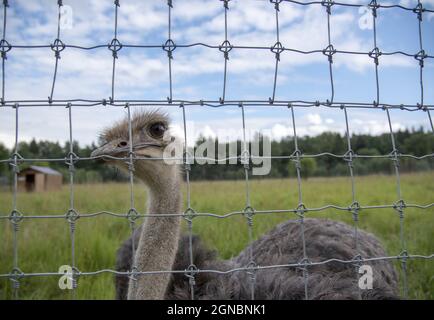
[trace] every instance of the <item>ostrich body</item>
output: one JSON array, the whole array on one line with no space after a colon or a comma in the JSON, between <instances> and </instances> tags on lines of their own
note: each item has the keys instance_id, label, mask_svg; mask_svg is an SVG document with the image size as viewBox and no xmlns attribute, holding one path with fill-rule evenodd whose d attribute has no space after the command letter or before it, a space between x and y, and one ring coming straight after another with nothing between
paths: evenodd
<instances>
[{"instance_id":1,"label":"ostrich body","mask_svg":"<svg viewBox=\"0 0 434 320\"><path fill-rule=\"evenodd\" d=\"M180 170L176 164L169 164L162 160L164 149L170 142L166 134L169 124L168 118L158 111L137 113L131 121L133 151L136 155L151 158L147 161L134 160L135 175L148 186L148 213L156 216L147 217L144 223L119 249L117 254L116 271L131 271L133 238L136 246L134 264L138 271L185 270L190 265L189 252L189 237L181 235L181 216L169 215L182 213L181 180ZM300 262L304 255L300 220L290 220L280 224L244 249L239 255L228 260L219 260L215 251L208 250L196 235L192 238L193 262L199 270L227 270L248 266L251 261L250 252L254 253L252 259L258 266L286 265ZM353 264L334 262L308 266L307 290L309 299L397 299L397 276L392 264L385 259L367 263L373 268L373 289L360 289L358 285L358 275ZM355 250L353 228L341 222L322 219L303 219L306 255L312 263L330 259L351 260L358 254L365 258L385 256L385 252L378 239L360 229L358 235L358 251ZM191 295L188 278L182 273L138 275L135 282L122 275L116 275L116 299L189 299ZM255 299L305 299L305 273L298 267L281 267L256 270L255 281ZM199 272L195 276L194 296L198 299L251 299L251 277L245 270L223 274ZM105 130L101 137L105 143L91 154L127 170L128 166L124 161L108 159L103 156L127 156L130 149L128 120L124 120Z\"/></svg>"}]
</instances>

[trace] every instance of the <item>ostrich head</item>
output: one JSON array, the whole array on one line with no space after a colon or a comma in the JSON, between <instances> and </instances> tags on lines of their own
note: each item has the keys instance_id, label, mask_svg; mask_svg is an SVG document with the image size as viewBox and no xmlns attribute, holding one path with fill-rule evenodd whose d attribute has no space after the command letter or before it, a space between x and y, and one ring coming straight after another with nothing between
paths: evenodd
<instances>
[{"instance_id":1,"label":"ostrich head","mask_svg":"<svg viewBox=\"0 0 434 320\"><path fill-rule=\"evenodd\" d=\"M102 145L91 153L91 157L99 157L106 162L124 170L128 170L128 161L115 158L128 158L131 149L134 154L134 174L144 182L151 188L158 189L173 180L176 175L177 169L170 161L164 160L166 154L165 149L170 143L174 143L175 139L169 134L169 118L166 114L158 110L152 111L141 111L134 113L131 119L131 141L129 135L129 123L128 118L124 119L105 129L100 136Z\"/></svg>"},{"instance_id":2,"label":"ostrich head","mask_svg":"<svg viewBox=\"0 0 434 320\"><path fill-rule=\"evenodd\" d=\"M173 146L178 146L177 140L169 134L169 120L167 115L156 110L148 112L138 112L132 115L131 123L127 118L105 129L101 134L102 146L93 151L91 156L100 158L124 170L129 170L130 151L133 157L134 176L142 180L148 187L148 214L175 214L181 212L182 202L180 171L171 157L174 150L176 155L178 149L172 149ZM139 270L147 271L156 270L170 270L173 265L177 250L180 231L180 215L175 215L171 217L146 217L135 256L135 264ZM130 283L128 290L128 299L163 299L170 280L170 274L163 274L150 277L139 277L135 286Z\"/></svg>"}]
</instances>

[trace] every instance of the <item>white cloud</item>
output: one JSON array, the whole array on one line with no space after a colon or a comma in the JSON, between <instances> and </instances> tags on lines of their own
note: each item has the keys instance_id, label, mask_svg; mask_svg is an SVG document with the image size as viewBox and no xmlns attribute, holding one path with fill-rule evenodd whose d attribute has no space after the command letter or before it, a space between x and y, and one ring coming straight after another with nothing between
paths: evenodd
<instances>
[{"instance_id":1,"label":"white cloud","mask_svg":"<svg viewBox=\"0 0 434 320\"><path fill-rule=\"evenodd\" d=\"M306 116L308 124L316 125L320 125L322 123L322 119L320 115L316 113L310 113Z\"/></svg>"},{"instance_id":2,"label":"white cloud","mask_svg":"<svg viewBox=\"0 0 434 320\"><path fill-rule=\"evenodd\" d=\"M61 54L54 98L82 98L101 99L110 96L112 59L111 52L106 48L88 51L68 48ZM151 97L164 100L168 90L168 72L167 57L161 49L132 49L122 48L116 63L116 95L122 98L136 98ZM8 99L47 99L51 86L55 60L54 54L49 48L39 49L14 49L9 54L6 63L6 94ZM173 70L174 92L186 99L193 97L198 100L205 95L203 88L208 89L218 87L215 98L221 94L224 55L215 49L193 47L189 48L178 48L174 51ZM174 0L172 37L176 43L203 42L218 46L224 39L224 13L222 1ZM270 1L231 1L228 13L229 39L232 44L251 46L272 46L276 41L275 12ZM54 2L12 1L8 11L8 25L6 37L11 44L49 44L56 38L57 8ZM122 43L138 44L163 43L167 37L167 5L165 1L121 1L118 24L119 38ZM305 50L324 49L327 45L326 13L324 6L300 6L282 2L280 14L280 40L285 47ZM114 1L81 1L63 1L74 9L74 24L71 30L61 30L61 38L65 43L87 46L109 43L113 37L114 25ZM229 84L233 76L238 76L234 88L228 88L228 93L238 97L242 85L254 88L245 99L265 99L259 89L271 87L275 61L274 54L268 50L234 50L230 52L228 64ZM64 141L67 136L65 109L61 108L58 113L54 107L42 114L40 110L31 108L22 109L22 119L27 125L20 134L20 139L38 138ZM366 41L357 26L357 11L341 10L332 13L332 42L337 50L370 51L373 43ZM122 115L122 109L110 108L81 109L74 111L74 136L85 144L96 140L97 131ZM319 63L326 65L328 60L322 53L305 55L291 52L283 52L279 66L279 84L294 78L303 83L318 83L320 78L293 71L300 67L309 67ZM315 134L330 130L343 132L342 122L316 113L307 113L296 127L300 135ZM195 120L200 132L215 136L221 131L230 132L230 136L236 136L241 120L226 113L226 118L222 116ZM247 124L253 129L270 129L273 135L280 137L292 134L292 126L278 117L269 117L266 112L262 111L248 118ZM373 61L364 55L335 54L333 67L359 72L372 71ZM13 141L13 121L13 117L1 117L6 111L1 110L0 139L10 146ZM360 123L354 122L354 131L375 133L384 132L384 127L375 119L365 119ZM381 57L382 67L414 67L414 61L401 56ZM175 132L184 134L179 120L174 126ZM404 117L395 123L397 128L403 127L406 122ZM413 6L415 1L401 0L404 5ZM424 5L434 5L434 0L424 0Z\"/></svg>"},{"instance_id":3,"label":"white cloud","mask_svg":"<svg viewBox=\"0 0 434 320\"><path fill-rule=\"evenodd\" d=\"M272 127L271 132L272 134L274 139L279 140L283 138L284 137L289 136L293 134L292 128L279 123L277 123Z\"/></svg>"}]
</instances>

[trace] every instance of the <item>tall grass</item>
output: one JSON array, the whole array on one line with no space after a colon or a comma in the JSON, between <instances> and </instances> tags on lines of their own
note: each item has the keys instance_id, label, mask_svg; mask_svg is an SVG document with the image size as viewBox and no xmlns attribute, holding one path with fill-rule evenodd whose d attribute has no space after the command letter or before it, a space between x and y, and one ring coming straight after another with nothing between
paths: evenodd
<instances>
[{"instance_id":1,"label":"tall grass","mask_svg":"<svg viewBox=\"0 0 434 320\"><path fill-rule=\"evenodd\" d=\"M18 265L23 272L57 272L60 265L71 264L71 247L68 223L63 219L23 219L18 235ZM79 219L76 224L76 265L80 271L92 271L114 267L116 249L129 235L130 231L127 219L105 216ZM210 217L196 217L193 223L193 231L202 237L207 245L218 250L222 259L237 255L248 243L247 224L243 216L233 216L225 219L217 219ZM221 182L195 182L191 184L192 206L198 212L222 213L241 210L245 207L244 181L225 181ZM129 210L129 186L125 184L75 185L75 206L78 212L86 213L104 210L125 213ZM251 204L256 210L296 208L298 200L297 181L292 179L251 180ZM347 206L351 203L351 181L347 178L312 178L302 181L303 202L309 207L318 207L328 204ZM409 254L434 254L434 207L426 210L406 209L404 234ZM359 224L361 228L374 234L380 238L390 255L398 255L401 251L399 232L399 216L394 209L361 210ZM22 193L18 195L18 210L27 215L41 215L64 214L69 209L69 189L66 185L61 191L42 193ZM376 176L356 177L356 191L357 199L361 205L390 204L396 202L396 181L394 176ZM434 260L413 260L408 263L408 280L410 297L420 299L434 299ZM68 299L72 293L58 288L58 277L27 277L20 280L19 297L25 299ZM434 188L434 172L403 176L401 183L402 193L406 203L427 204L433 202ZM103 273L95 276L83 276L78 280L77 299L114 299L113 274ZM7 220L0 220L0 273L8 273L13 268L12 233L11 223ZM254 237L257 238L284 220L297 218L294 214L288 213L254 215ZM331 209L306 215L339 220L352 224L351 213ZM134 190L136 208L141 212L145 211L146 193L142 184L136 184ZM8 215L12 208L12 193L0 192L0 215ZM0 299L11 298L11 282L3 277L0 281Z\"/></svg>"}]
</instances>

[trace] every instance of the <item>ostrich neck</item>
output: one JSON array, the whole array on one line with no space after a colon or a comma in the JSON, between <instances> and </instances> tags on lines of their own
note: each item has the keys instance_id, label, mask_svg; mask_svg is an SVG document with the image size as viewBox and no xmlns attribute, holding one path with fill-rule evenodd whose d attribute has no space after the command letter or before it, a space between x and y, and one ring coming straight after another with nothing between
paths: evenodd
<instances>
[{"instance_id":1,"label":"ostrich neck","mask_svg":"<svg viewBox=\"0 0 434 320\"><path fill-rule=\"evenodd\" d=\"M168 271L172 270L173 265L178 248L180 232L181 216L175 216L173 217L167 216L147 217L144 223L137 250L135 257L135 265L138 271L154 271L163 270ZM176 173L165 179L163 175L157 175L159 178L158 182L147 180L148 186L148 214L172 214L181 213L182 201L180 189L180 175ZM162 273L160 274L138 275L136 281L130 281L128 296L129 299L164 299L171 275L170 273Z\"/></svg>"}]
</instances>

